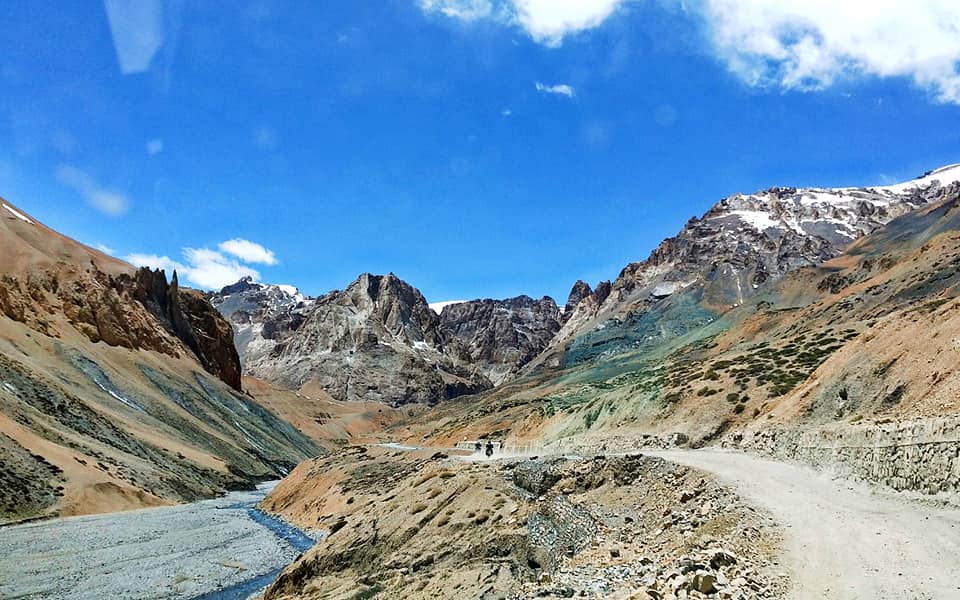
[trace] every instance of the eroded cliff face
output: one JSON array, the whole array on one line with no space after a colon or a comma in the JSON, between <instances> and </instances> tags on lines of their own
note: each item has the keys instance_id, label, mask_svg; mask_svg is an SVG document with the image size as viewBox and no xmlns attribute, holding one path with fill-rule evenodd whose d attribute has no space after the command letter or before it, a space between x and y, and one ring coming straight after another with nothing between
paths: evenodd
<instances>
[{"instance_id":1,"label":"eroded cliff face","mask_svg":"<svg viewBox=\"0 0 960 600\"><path fill-rule=\"evenodd\" d=\"M464 358L471 364L477 366L494 385L498 385L512 378L528 363L542 352L560 329L562 316L554 300L548 297L537 300L524 296L502 300L483 299L445 306L440 316L441 323L445 332L464 345Z\"/></svg>"},{"instance_id":2,"label":"eroded cliff face","mask_svg":"<svg viewBox=\"0 0 960 600\"><path fill-rule=\"evenodd\" d=\"M233 333L230 326L200 293L180 288L175 273L169 285L162 271L152 271L144 268L128 273L110 274L96 268L82 269L72 265L61 264L32 270L25 274L3 274L0 278L0 313L45 335L59 337L62 320L92 341L130 349L145 349L176 357L192 353L206 370L237 390L242 386L239 359L233 344Z\"/></svg>"},{"instance_id":3,"label":"eroded cliff face","mask_svg":"<svg viewBox=\"0 0 960 600\"><path fill-rule=\"evenodd\" d=\"M232 323L245 373L295 389L316 383L335 398L346 400L371 400L396 404L414 402L429 403L477 392L511 379L521 368L541 352L561 327L562 315L554 300L547 297L537 300L524 296L503 300L475 300L448 305L438 316L417 289L392 274L383 276L364 274L342 291L334 291L320 298L303 297L294 287L265 284L246 279L210 295L211 302Z\"/></svg>"}]
</instances>

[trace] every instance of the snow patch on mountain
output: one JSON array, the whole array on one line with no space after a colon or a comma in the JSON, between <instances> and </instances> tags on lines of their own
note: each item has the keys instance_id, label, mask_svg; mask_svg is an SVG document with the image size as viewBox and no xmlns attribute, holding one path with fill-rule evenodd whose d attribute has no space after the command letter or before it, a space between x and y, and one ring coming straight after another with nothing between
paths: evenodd
<instances>
[{"instance_id":1,"label":"snow patch on mountain","mask_svg":"<svg viewBox=\"0 0 960 600\"><path fill-rule=\"evenodd\" d=\"M909 191L913 189L928 187L938 181L942 187L955 182L960 181L960 164L952 164L933 170L918 178L898 184L887 186L878 186L870 189L889 192L895 194L901 194Z\"/></svg>"},{"instance_id":2,"label":"snow patch on mountain","mask_svg":"<svg viewBox=\"0 0 960 600\"><path fill-rule=\"evenodd\" d=\"M33 225L34 223L30 218L16 210L7 204L2 204L3 208L5 209L17 218L29 224Z\"/></svg>"},{"instance_id":3,"label":"snow patch on mountain","mask_svg":"<svg viewBox=\"0 0 960 600\"><path fill-rule=\"evenodd\" d=\"M432 303L428 304L429 308L438 314L440 314L446 306L464 303L468 300L451 300L449 301L444 301Z\"/></svg>"}]
</instances>

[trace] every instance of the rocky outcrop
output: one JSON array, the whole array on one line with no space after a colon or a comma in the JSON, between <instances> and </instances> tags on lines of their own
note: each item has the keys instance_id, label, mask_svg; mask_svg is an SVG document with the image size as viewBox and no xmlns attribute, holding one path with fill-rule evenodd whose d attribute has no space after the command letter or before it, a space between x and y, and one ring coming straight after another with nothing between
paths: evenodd
<instances>
[{"instance_id":1,"label":"rocky outcrop","mask_svg":"<svg viewBox=\"0 0 960 600\"><path fill-rule=\"evenodd\" d=\"M247 278L210 296L211 302L231 322L245 373L296 389L311 381L318 383L337 399L366 399L397 404L412 402L431 403L483 390L508 380L543 350L560 328L561 311L550 297L537 300L524 296L503 300L483 299L449 305L437 316L417 289L392 274L384 276L364 274L343 291L333 291L320 298L305 298L292 287L257 283Z\"/></svg>"},{"instance_id":2,"label":"rocky outcrop","mask_svg":"<svg viewBox=\"0 0 960 600\"><path fill-rule=\"evenodd\" d=\"M413 402L428 404L490 388L490 380L465 360L466 352L456 340L447 335L438 316L429 307L420 292L392 274L382 276L363 274L344 290L331 292L315 300L304 314L303 323L277 339L270 354L254 361L248 354L246 366L249 372L261 378L294 388L313 382L320 385L335 398L347 400L372 400L398 405Z\"/></svg>"},{"instance_id":3,"label":"rocky outcrop","mask_svg":"<svg viewBox=\"0 0 960 600\"><path fill-rule=\"evenodd\" d=\"M496 386L512 378L521 368L540 354L560 329L560 312L555 302L548 296L536 301L526 295L505 300L483 299L446 306L440 316L444 335L450 335L463 344L465 355L461 355L471 364L475 366Z\"/></svg>"},{"instance_id":4,"label":"rocky outcrop","mask_svg":"<svg viewBox=\"0 0 960 600\"><path fill-rule=\"evenodd\" d=\"M4 275L0 303L0 313L54 338L62 335L55 323L61 318L91 341L132 349L146 349L176 357L192 352L206 370L236 389L240 390L240 367L230 326L200 293L180 289L175 276L168 286L164 273L143 268L133 273L108 274L95 268L84 270L71 265L60 265L56 267L38 268L24 275Z\"/></svg>"},{"instance_id":5,"label":"rocky outcrop","mask_svg":"<svg viewBox=\"0 0 960 600\"><path fill-rule=\"evenodd\" d=\"M190 349L206 370L237 390L241 389L241 372L239 358L233 342L233 331L229 324L200 292L180 288L176 271L174 271L169 286L163 271L140 268L132 278L121 277L118 285L144 306L165 328Z\"/></svg>"},{"instance_id":6,"label":"rocky outcrop","mask_svg":"<svg viewBox=\"0 0 960 600\"><path fill-rule=\"evenodd\" d=\"M578 279L570 291L564 310L564 317L568 317L576 308L582 300L592 295L593 291L588 283Z\"/></svg>"},{"instance_id":7,"label":"rocky outcrop","mask_svg":"<svg viewBox=\"0 0 960 600\"><path fill-rule=\"evenodd\" d=\"M294 427L240 392L240 366L229 325L199 292L181 288L175 273L170 283L163 272L135 268L58 234L4 202L0 210L0 415L4 423L0 452L8 468L0 480L0 521L127 509L220 496L226 489L250 488L257 482L281 477L303 459L322 450Z\"/></svg>"}]
</instances>

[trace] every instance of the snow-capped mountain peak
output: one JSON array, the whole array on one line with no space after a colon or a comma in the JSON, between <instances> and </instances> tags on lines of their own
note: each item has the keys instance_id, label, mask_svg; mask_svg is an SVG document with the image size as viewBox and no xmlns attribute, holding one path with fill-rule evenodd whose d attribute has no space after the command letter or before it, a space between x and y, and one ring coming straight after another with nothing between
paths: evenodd
<instances>
[{"instance_id":1,"label":"snow-capped mountain peak","mask_svg":"<svg viewBox=\"0 0 960 600\"><path fill-rule=\"evenodd\" d=\"M749 194L737 193L720 200L701 217L691 218L676 236L664 240L645 261L628 265L613 284L610 293L601 300L580 303L552 344L557 345L603 324L607 319L621 319L645 313L653 304L693 286L699 286L702 305L719 312L741 304L766 282L797 268L818 264L836 256L853 241L874 231L897 217L943 198L947 188L954 189L960 185L960 163L933 170L915 179L895 185L862 187L828 188L775 187Z\"/></svg>"}]
</instances>

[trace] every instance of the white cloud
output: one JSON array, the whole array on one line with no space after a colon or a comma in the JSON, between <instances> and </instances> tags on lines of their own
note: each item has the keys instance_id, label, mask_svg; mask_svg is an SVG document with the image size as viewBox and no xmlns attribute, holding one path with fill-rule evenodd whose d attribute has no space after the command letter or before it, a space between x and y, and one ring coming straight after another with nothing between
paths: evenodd
<instances>
[{"instance_id":1,"label":"white cloud","mask_svg":"<svg viewBox=\"0 0 960 600\"><path fill-rule=\"evenodd\" d=\"M162 139L152 139L147 142L146 147L146 151L148 155L155 155L163 151L164 144Z\"/></svg>"},{"instance_id":2,"label":"white cloud","mask_svg":"<svg viewBox=\"0 0 960 600\"><path fill-rule=\"evenodd\" d=\"M621 5L628 0L418 0L422 11L442 14L447 17L468 21L483 19L493 19L502 23L523 29L536 42L552 47L560 46L564 38L568 35L599 26Z\"/></svg>"},{"instance_id":3,"label":"white cloud","mask_svg":"<svg viewBox=\"0 0 960 600\"><path fill-rule=\"evenodd\" d=\"M218 252L207 249L184 248L183 253L191 267L184 273L189 281L205 289L218 289L236 282L241 278L249 276L256 280L260 278L259 272L233 259L229 258Z\"/></svg>"},{"instance_id":4,"label":"white cloud","mask_svg":"<svg viewBox=\"0 0 960 600\"><path fill-rule=\"evenodd\" d=\"M179 276L193 285L203 289L219 289L236 282L244 277L250 277L256 280L260 280L260 273L245 263L261 263L271 265L277 262L273 252L256 243L234 238L218 245L219 251L206 248L182 248L182 260L175 260L165 255L134 253L126 256L125 260L136 266L164 269L170 276L175 269Z\"/></svg>"},{"instance_id":5,"label":"white cloud","mask_svg":"<svg viewBox=\"0 0 960 600\"><path fill-rule=\"evenodd\" d=\"M542 93L546 93L566 96L571 98L575 96L575 92L574 88L567 84L547 85L540 82L535 82L534 84L536 89Z\"/></svg>"},{"instance_id":6,"label":"white cloud","mask_svg":"<svg viewBox=\"0 0 960 600\"><path fill-rule=\"evenodd\" d=\"M155 254L133 253L124 257L124 260L138 267L147 267L155 269L161 269L170 272L176 270L179 272L184 273L189 270L189 267L166 256L160 256Z\"/></svg>"},{"instance_id":7,"label":"white cloud","mask_svg":"<svg viewBox=\"0 0 960 600\"><path fill-rule=\"evenodd\" d=\"M869 3L828 0L788 0L777 2L765 0L708 0L696 9L701 11L717 51L730 70L749 85L762 86L772 85L795 90L819 90L828 87L838 79L852 76L905 77L932 93L939 102L960 103L960 4L954 0L875 0Z\"/></svg>"},{"instance_id":8,"label":"white cloud","mask_svg":"<svg viewBox=\"0 0 960 600\"><path fill-rule=\"evenodd\" d=\"M509 117L513 114L512 110L508 109L505 109L501 111L501 115L505 117Z\"/></svg>"},{"instance_id":9,"label":"white cloud","mask_svg":"<svg viewBox=\"0 0 960 600\"><path fill-rule=\"evenodd\" d=\"M749 85L808 91L823 90L842 78L872 76L884 78L901 77L930 92L938 102L960 104L960 2L953 0L892 0L854 1L816 0L701 0L690 2L673 0L684 12L703 18L714 50L732 72ZM560 46L567 36L598 27L627 4L637 0L417 0L423 11L465 21L487 19L520 29L537 42L552 47Z\"/></svg>"},{"instance_id":10,"label":"white cloud","mask_svg":"<svg viewBox=\"0 0 960 600\"><path fill-rule=\"evenodd\" d=\"M239 238L236 238L223 242L218 245L219 251L238 258L244 262L271 265L275 265L277 262L274 252L257 243L247 240Z\"/></svg>"},{"instance_id":11,"label":"white cloud","mask_svg":"<svg viewBox=\"0 0 960 600\"><path fill-rule=\"evenodd\" d=\"M105 254L111 255L111 256L115 254L115 249L106 245L101 243L97 243L94 247Z\"/></svg>"},{"instance_id":12,"label":"white cloud","mask_svg":"<svg viewBox=\"0 0 960 600\"><path fill-rule=\"evenodd\" d=\"M606 20L624 0L512 0L516 13L516 19L535 41L553 47L559 46L566 35L597 27Z\"/></svg>"},{"instance_id":13,"label":"white cloud","mask_svg":"<svg viewBox=\"0 0 960 600\"><path fill-rule=\"evenodd\" d=\"M105 188L86 172L78 168L67 165L62 165L56 169L56 176L60 183L80 194L93 207L109 216L116 217L125 213L128 209L130 203L126 195L118 191Z\"/></svg>"}]
</instances>

